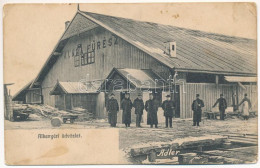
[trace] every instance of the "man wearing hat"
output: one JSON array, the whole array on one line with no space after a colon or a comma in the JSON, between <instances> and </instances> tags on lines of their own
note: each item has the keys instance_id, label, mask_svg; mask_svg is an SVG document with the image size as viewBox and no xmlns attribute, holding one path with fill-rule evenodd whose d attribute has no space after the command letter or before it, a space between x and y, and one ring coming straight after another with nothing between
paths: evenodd
<instances>
[{"instance_id":1,"label":"man wearing hat","mask_svg":"<svg viewBox=\"0 0 260 168\"><path fill-rule=\"evenodd\" d=\"M131 116L132 102L129 97L130 97L130 94L129 93L125 93L125 96L121 103L121 108L123 111L122 119L122 123L124 123L126 127L130 127L131 120Z\"/></svg>"},{"instance_id":2,"label":"man wearing hat","mask_svg":"<svg viewBox=\"0 0 260 168\"><path fill-rule=\"evenodd\" d=\"M167 99L163 102L162 107L163 111L164 109L164 113L166 124L166 128L168 128L168 122L170 126L171 129L172 127L172 119L174 116L174 111L175 105L173 101L171 101L171 96L169 95L166 96Z\"/></svg>"},{"instance_id":3,"label":"man wearing hat","mask_svg":"<svg viewBox=\"0 0 260 168\"><path fill-rule=\"evenodd\" d=\"M227 104L226 100L223 96L223 94L220 94L220 99L219 97L213 106L213 108L218 104L219 104L220 118L220 120L224 120L225 116L225 109L227 108Z\"/></svg>"},{"instance_id":4,"label":"man wearing hat","mask_svg":"<svg viewBox=\"0 0 260 168\"><path fill-rule=\"evenodd\" d=\"M136 127L141 127L141 125L140 125L143 113L144 107L144 103L142 99L142 95L143 94L139 93L137 98L135 99L133 103L133 107L135 108L136 120Z\"/></svg>"},{"instance_id":5,"label":"man wearing hat","mask_svg":"<svg viewBox=\"0 0 260 168\"><path fill-rule=\"evenodd\" d=\"M158 123L158 119L157 115L158 107L159 107L158 103L154 98L153 94L151 92L149 95L149 100L146 101L145 105L145 109L147 112L147 125L151 125L150 126L152 129L154 124L156 129L157 128L159 127L157 127Z\"/></svg>"},{"instance_id":6,"label":"man wearing hat","mask_svg":"<svg viewBox=\"0 0 260 168\"><path fill-rule=\"evenodd\" d=\"M192 104L193 116L193 126L197 126L195 125L199 126L199 122L201 122L202 107L204 107L204 103L199 97L201 96L198 94L196 94L196 100L194 100Z\"/></svg>"},{"instance_id":7,"label":"man wearing hat","mask_svg":"<svg viewBox=\"0 0 260 168\"><path fill-rule=\"evenodd\" d=\"M114 97L115 95L112 93L110 96L110 98L107 103L106 105L106 109L108 113L108 120L111 126L112 127L116 127L117 119L117 114L119 110L118 102L117 101Z\"/></svg>"}]
</instances>

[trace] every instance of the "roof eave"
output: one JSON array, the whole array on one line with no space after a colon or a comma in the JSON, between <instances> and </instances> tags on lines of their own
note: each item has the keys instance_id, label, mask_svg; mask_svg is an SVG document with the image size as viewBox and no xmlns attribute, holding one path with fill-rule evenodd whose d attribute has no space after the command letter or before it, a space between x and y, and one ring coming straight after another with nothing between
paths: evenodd
<instances>
[{"instance_id":1,"label":"roof eave","mask_svg":"<svg viewBox=\"0 0 260 168\"><path fill-rule=\"evenodd\" d=\"M228 75L243 76L257 76L257 73L241 72L236 72L226 71L206 70L190 69L179 68L175 68L175 71L181 72L185 72L200 73L214 74L221 75Z\"/></svg>"},{"instance_id":2,"label":"roof eave","mask_svg":"<svg viewBox=\"0 0 260 168\"><path fill-rule=\"evenodd\" d=\"M60 43L61 42L64 35L71 25L72 24L69 24L69 25L59 39L58 43L56 45L48 58L42 67L37 76L31 84L29 88L32 88L34 84L39 78L44 69L47 65L50 60L54 55L54 53L58 47ZM70 23L73 21L78 13L80 13L80 12L78 9L77 11Z\"/></svg>"}]
</instances>

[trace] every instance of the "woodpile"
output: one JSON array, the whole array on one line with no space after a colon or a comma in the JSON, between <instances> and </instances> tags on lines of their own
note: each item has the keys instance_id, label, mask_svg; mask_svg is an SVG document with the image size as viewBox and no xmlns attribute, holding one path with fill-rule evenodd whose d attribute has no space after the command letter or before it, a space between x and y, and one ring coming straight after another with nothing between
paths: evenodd
<instances>
[{"instance_id":1,"label":"woodpile","mask_svg":"<svg viewBox=\"0 0 260 168\"><path fill-rule=\"evenodd\" d=\"M62 111L64 110L59 110L56 108L46 105L39 105L35 104L33 105L28 105L34 112L39 114L51 120L51 124L55 127L59 126L63 123L58 123L61 121L64 123L67 123L67 121L70 121L71 125L75 120L80 121L93 120L94 118L93 114L89 112L85 109L81 108L73 108L72 110ZM57 119L59 118L60 120Z\"/></svg>"},{"instance_id":2,"label":"woodpile","mask_svg":"<svg viewBox=\"0 0 260 168\"><path fill-rule=\"evenodd\" d=\"M37 113L47 118L51 119L55 117L61 117L62 115L66 115L71 114L70 112L59 110L56 108L46 105L39 105L33 104L35 105L29 105L29 107L33 109L35 113Z\"/></svg>"},{"instance_id":3,"label":"woodpile","mask_svg":"<svg viewBox=\"0 0 260 168\"><path fill-rule=\"evenodd\" d=\"M29 116L30 114L34 112L32 108L31 108L26 104L13 104L12 108L13 110L13 117L14 121L18 121L21 120L19 121L26 120Z\"/></svg>"},{"instance_id":4,"label":"woodpile","mask_svg":"<svg viewBox=\"0 0 260 168\"><path fill-rule=\"evenodd\" d=\"M78 114L79 115L78 120L79 121L90 121L94 119L94 117L93 113L89 112L87 109L79 108L81 107L76 107L71 110L67 110L70 112L74 114Z\"/></svg>"}]
</instances>

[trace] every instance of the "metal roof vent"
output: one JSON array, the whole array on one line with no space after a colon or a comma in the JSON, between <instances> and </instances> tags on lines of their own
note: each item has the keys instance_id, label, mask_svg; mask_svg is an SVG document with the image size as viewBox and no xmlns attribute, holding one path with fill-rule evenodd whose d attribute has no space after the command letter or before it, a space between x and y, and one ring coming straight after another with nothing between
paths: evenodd
<instances>
[{"instance_id":1,"label":"metal roof vent","mask_svg":"<svg viewBox=\"0 0 260 168\"><path fill-rule=\"evenodd\" d=\"M165 49L164 54L169 55L171 57L176 57L177 56L176 53L176 42L170 41L172 42L165 42Z\"/></svg>"}]
</instances>

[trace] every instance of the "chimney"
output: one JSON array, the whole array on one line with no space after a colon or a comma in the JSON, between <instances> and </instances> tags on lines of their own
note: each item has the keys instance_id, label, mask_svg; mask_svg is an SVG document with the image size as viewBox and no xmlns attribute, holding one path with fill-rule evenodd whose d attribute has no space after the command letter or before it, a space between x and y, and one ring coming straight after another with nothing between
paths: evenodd
<instances>
[{"instance_id":1,"label":"chimney","mask_svg":"<svg viewBox=\"0 0 260 168\"><path fill-rule=\"evenodd\" d=\"M168 42L165 42L165 49L164 53L169 56L172 57L176 57L177 56L176 53L176 42L172 41Z\"/></svg>"},{"instance_id":2,"label":"chimney","mask_svg":"<svg viewBox=\"0 0 260 168\"><path fill-rule=\"evenodd\" d=\"M67 29L70 23L70 21L66 21L65 24L65 31Z\"/></svg>"}]
</instances>

